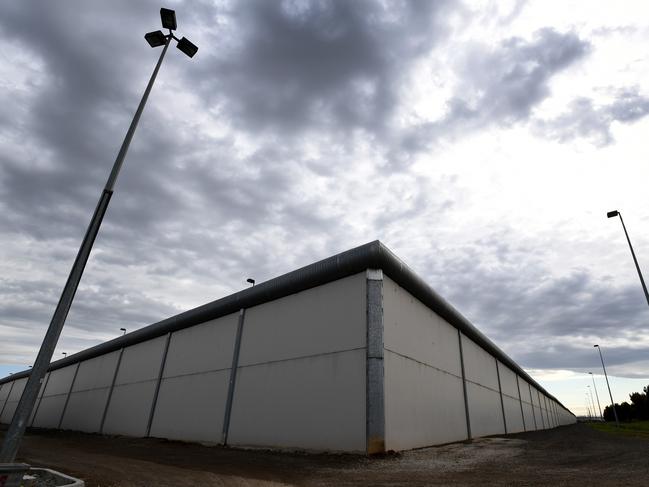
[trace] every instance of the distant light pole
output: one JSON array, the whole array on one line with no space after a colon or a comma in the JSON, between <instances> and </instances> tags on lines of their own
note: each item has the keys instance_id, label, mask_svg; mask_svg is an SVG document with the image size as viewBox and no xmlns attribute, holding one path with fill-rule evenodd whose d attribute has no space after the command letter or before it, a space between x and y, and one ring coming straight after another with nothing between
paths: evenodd
<instances>
[{"instance_id":1,"label":"distant light pole","mask_svg":"<svg viewBox=\"0 0 649 487\"><path fill-rule=\"evenodd\" d=\"M595 415L596 410L595 407L595 403L593 395L589 385L587 385L588 393L589 394L587 394L590 400L590 404L592 405L593 414Z\"/></svg>"},{"instance_id":2,"label":"distant light pole","mask_svg":"<svg viewBox=\"0 0 649 487\"><path fill-rule=\"evenodd\" d=\"M67 316L95 239L112 195L114 186L133 136L167 49L172 39L177 40L177 48L191 58L195 55L198 48L184 37L179 40L172 32L176 27L175 11L163 8L160 11L163 28L169 29L169 34L163 34L160 30L147 33L144 37L152 47L164 46L117 156L104 189L101 195L56 308L24 390L17 406L11 423L6 433L0 454L0 462L10 463L14 461L23 435L35 404L39 391Z\"/></svg>"},{"instance_id":3,"label":"distant light pole","mask_svg":"<svg viewBox=\"0 0 649 487\"><path fill-rule=\"evenodd\" d=\"M64 355L64 358L67 357L67 352L62 352L62 355Z\"/></svg>"},{"instance_id":4,"label":"distant light pole","mask_svg":"<svg viewBox=\"0 0 649 487\"><path fill-rule=\"evenodd\" d=\"M600 416L603 420L603 417L600 403L596 386L594 379L594 376L592 372L589 372L587 373L591 375L591 377L593 384L593 388L595 392L595 395L597 399L597 403L599 411Z\"/></svg>"},{"instance_id":5,"label":"distant light pole","mask_svg":"<svg viewBox=\"0 0 649 487\"><path fill-rule=\"evenodd\" d=\"M249 278L245 281L251 284L253 286L254 286L256 281L254 280L256 279Z\"/></svg>"},{"instance_id":6,"label":"distant light pole","mask_svg":"<svg viewBox=\"0 0 649 487\"><path fill-rule=\"evenodd\" d=\"M613 400L609 382L608 380L606 371L601 350L600 346L597 344L593 346L598 349L603 369L605 377L610 398L611 402L611 406L613 410L614 417L616 422L616 424L619 428L619 422L617 414L615 407L615 404Z\"/></svg>"},{"instance_id":7,"label":"distant light pole","mask_svg":"<svg viewBox=\"0 0 649 487\"><path fill-rule=\"evenodd\" d=\"M638 262L631 243L629 236L623 221L622 216L620 212L616 210L607 213L607 217L610 218L617 216L619 216L620 220L622 224L625 235L628 242L629 246L639 277L644 293L648 306L649 304L649 293L645 284Z\"/></svg>"},{"instance_id":8,"label":"distant light pole","mask_svg":"<svg viewBox=\"0 0 649 487\"><path fill-rule=\"evenodd\" d=\"M120 328L120 331L124 332L123 333L123 337L126 333L126 328Z\"/></svg>"}]
</instances>

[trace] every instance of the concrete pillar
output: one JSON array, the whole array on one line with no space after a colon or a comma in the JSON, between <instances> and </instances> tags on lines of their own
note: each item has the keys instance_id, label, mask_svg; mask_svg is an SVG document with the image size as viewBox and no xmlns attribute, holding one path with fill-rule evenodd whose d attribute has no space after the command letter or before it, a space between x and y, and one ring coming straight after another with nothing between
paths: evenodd
<instances>
[{"instance_id":1,"label":"concrete pillar","mask_svg":"<svg viewBox=\"0 0 649 487\"><path fill-rule=\"evenodd\" d=\"M384 331L383 316L383 275L382 270L368 269L366 273L366 317L367 329L366 352L366 450L368 454L381 453L385 451L385 425L384 382L384 344L383 335Z\"/></svg>"}]
</instances>

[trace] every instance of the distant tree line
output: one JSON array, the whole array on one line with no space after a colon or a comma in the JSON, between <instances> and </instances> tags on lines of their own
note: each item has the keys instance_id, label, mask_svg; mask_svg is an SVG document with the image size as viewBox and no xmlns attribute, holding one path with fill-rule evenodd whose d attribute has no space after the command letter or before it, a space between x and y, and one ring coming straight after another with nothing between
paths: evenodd
<instances>
[{"instance_id":1,"label":"distant tree line","mask_svg":"<svg viewBox=\"0 0 649 487\"><path fill-rule=\"evenodd\" d=\"M625 401L621 404L615 403L615 408L619 421L645 420L649 420L649 386L645 386L642 393L638 392L635 392L629 395L631 403ZM607 421L614 421L615 419L612 407L607 405L604 410L604 419Z\"/></svg>"}]
</instances>

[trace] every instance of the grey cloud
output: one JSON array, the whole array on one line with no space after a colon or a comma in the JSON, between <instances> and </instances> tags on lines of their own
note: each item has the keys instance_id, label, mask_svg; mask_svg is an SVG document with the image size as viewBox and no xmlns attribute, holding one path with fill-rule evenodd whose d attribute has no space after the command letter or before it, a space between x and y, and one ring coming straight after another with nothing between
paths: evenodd
<instances>
[{"instance_id":1,"label":"grey cloud","mask_svg":"<svg viewBox=\"0 0 649 487\"><path fill-rule=\"evenodd\" d=\"M545 267L546 254L551 252L551 243L542 241L524 242L514 240L512 231L497 231L490 237L463 243L454 249L445 251L445 260L428 260L424 273L430 276L430 284L459 309L465 316L524 367L533 368L574 369L580 367L589 367L588 361L592 359L592 340L599 336L604 343L628 339L648 333L648 312L640 286L614 287L610 283L595 279L587 269L577 268L567 269L562 276L556 277ZM613 366L646 360L647 346L639 342L637 347L607 345ZM618 367L618 371L626 376L632 376L632 371ZM434 248L430 251L434 255L440 251Z\"/></svg>"},{"instance_id":2,"label":"grey cloud","mask_svg":"<svg viewBox=\"0 0 649 487\"><path fill-rule=\"evenodd\" d=\"M590 140L596 145L602 147L614 142L611 127L614 122L630 124L643 118L649 114L649 97L642 95L637 87L618 90L614 95L614 99L611 103L598 106L590 98L580 97L571 102L568 111L552 119L534 121L534 128L536 132L546 137L562 143L579 138L584 138Z\"/></svg>"},{"instance_id":3,"label":"grey cloud","mask_svg":"<svg viewBox=\"0 0 649 487\"><path fill-rule=\"evenodd\" d=\"M460 81L455 90L455 95L448 101L447 114L441 119L414 127L402 139L401 149L407 153L431 147L442 138L453 137L489 126L508 126L518 122L527 122L534 107L550 95L549 83L554 76L585 57L590 49L590 44L572 32L560 33L548 27L535 33L531 41L517 37L506 39L493 48L478 44L468 47L466 53L460 56L456 71Z\"/></svg>"},{"instance_id":4,"label":"grey cloud","mask_svg":"<svg viewBox=\"0 0 649 487\"><path fill-rule=\"evenodd\" d=\"M247 1L231 17L231 28L238 40L234 46L226 45L203 74L209 93L221 92L223 103L240 126L257 130L279 130L286 135L315 127L346 131L358 128L372 132L381 132L390 121L398 100L399 81L404 71L421 55L426 54L447 31L443 15L452 6L446 1L426 2L406 1L381 3L368 1L351 2L332 0L317 2L269 2Z\"/></svg>"}]
</instances>

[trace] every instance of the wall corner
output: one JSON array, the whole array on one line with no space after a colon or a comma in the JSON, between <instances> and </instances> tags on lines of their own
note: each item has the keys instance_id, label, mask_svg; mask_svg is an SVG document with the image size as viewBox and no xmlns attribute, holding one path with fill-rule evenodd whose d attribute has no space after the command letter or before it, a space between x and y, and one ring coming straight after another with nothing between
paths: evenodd
<instances>
[{"instance_id":1,"label":"wall corner","mask_svg":"<svg viewBox=\"0 0 649 487\"><path fill-rule=\"evenodd\" d=\"M384 383L384 343L383 336L384 332L383 315L383 273L381 269L367 269L366 274L366 329L367 333L366 350L366 453L370 455L385 452L385 406Z\"/></svg>"}]
</instances>

